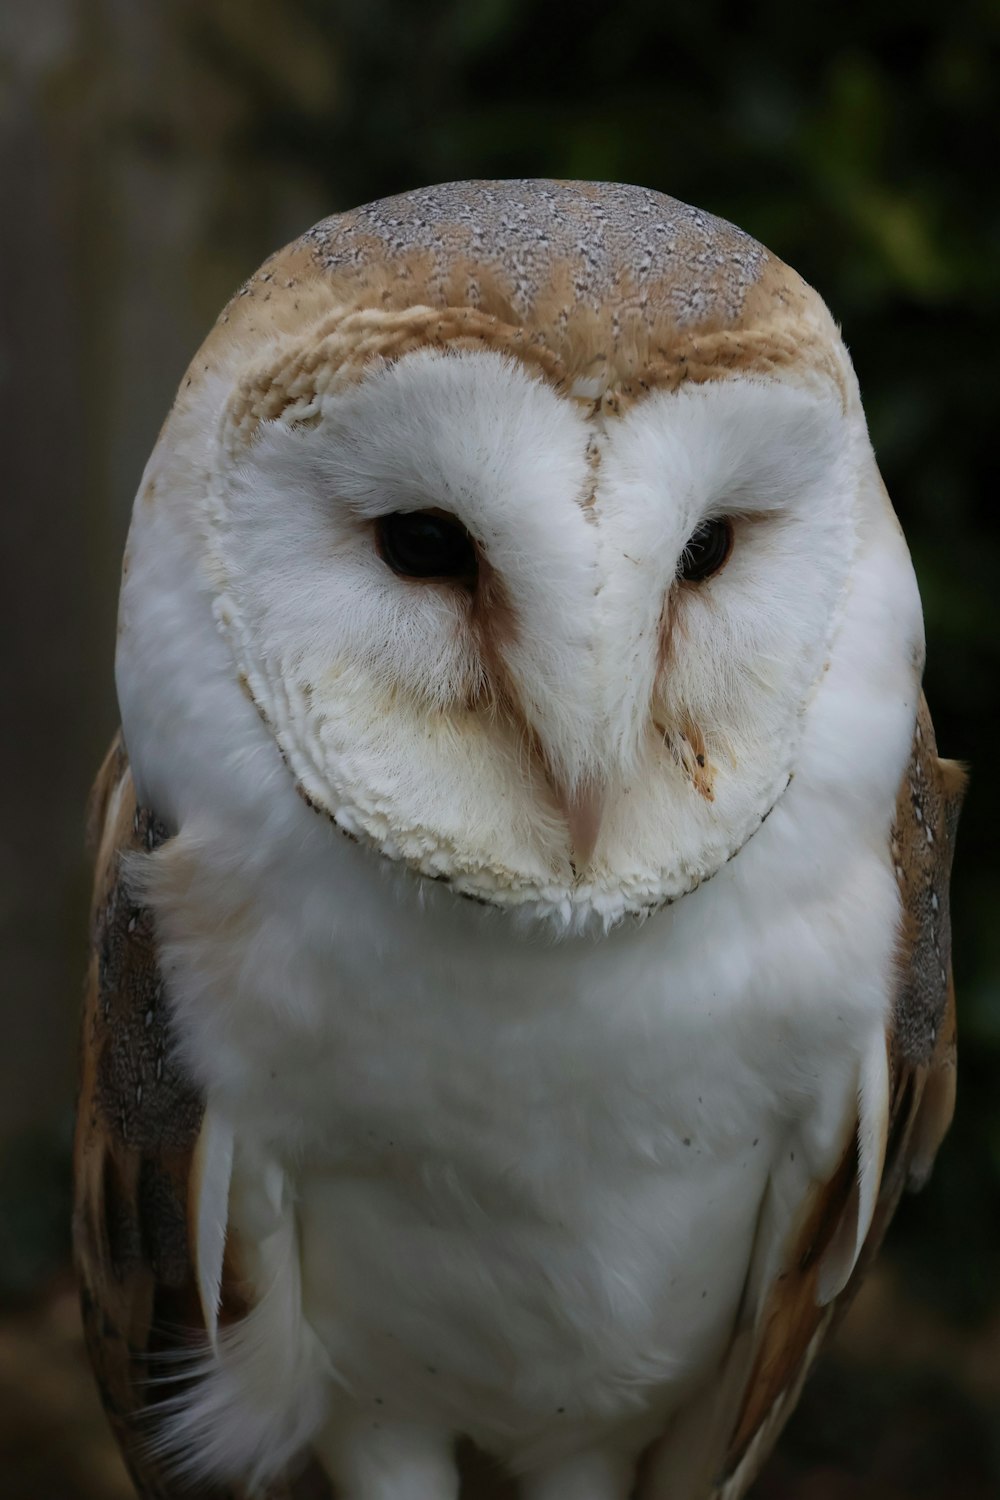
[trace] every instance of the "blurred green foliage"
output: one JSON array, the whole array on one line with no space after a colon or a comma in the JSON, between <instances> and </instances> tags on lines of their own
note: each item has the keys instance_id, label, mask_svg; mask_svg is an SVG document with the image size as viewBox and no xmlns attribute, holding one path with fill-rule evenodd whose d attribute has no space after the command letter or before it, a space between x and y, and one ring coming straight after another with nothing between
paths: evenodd
<instances>
[{"instance_id":1,"label":"blurred green foliage","mask_svg":"<svg viewBox=\"0 0 1000 1500\"><path fill-rule=\"evenodd\" d=\"M980 1317L1000 1293L1000 1088L1000 869L993 853L1000 808L992 713L999 676L1000 515L992 491L1000 289L1000 198L990 187L998 153L996 87L1000 57L1000 6L979 0L899 5L893 0L807 12L789 0L761 0L754 6L637 0L556 9L518 0L349 0L332 8L321 0L295 0L283 10L279 38L262 47L260 33L207 15L193 24L192 42L229 85L253 102L231 144L235 158L275 157L297 173L307 167L328 185L330 211L423 183L467 177L554 176L637 181L708 208L751 231L819 288L841 323L856 364L882 471L912 548L925 606L929 647L926 683L942 752L969 761L973 778L961 829L953 902L955 961L960 1000L961 1078L956 1122L931 1186L896 1231L896 1243L923 1294L949 1300L953 1313Z\"/></svg>"}]
</instances>

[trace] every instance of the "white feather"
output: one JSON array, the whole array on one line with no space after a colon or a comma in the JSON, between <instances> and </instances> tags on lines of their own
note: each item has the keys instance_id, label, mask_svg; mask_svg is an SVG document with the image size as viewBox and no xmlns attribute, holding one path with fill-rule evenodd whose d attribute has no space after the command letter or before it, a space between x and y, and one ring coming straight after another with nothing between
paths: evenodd
<instances>
[{"instance_id":1,"label":"white feather","mask_svg":"<svg viewBox=\"0 0 1000 1500\"><path fill-rule=\"evenodd\" d=\"M241 1243L244 1273L257 1298L247 1314L213 1337L211 1348L184 1360L179 1370L165 1378L196 1379L197 1399L184 1392L157 1404L155 1410L162 1423L152 1446L179 1480L221 1480L240 1473L253 1493L299 1454L325 1415L329 1362L303 1318L298 1243L291 1200L279 1172L258 1160L242 1203L237 1200L241 1217L250 1230Z\"/></svg>"},{"instance_id":2,"label":"white feather","mask_svg":"<svg viewBox=\"0 0 1000 1500\"><path fill-rule=\"evenodd\" d=\"M150 465L163 501L136 509L118 673L126 737L141 794L180 831L154 858L151 885L181 1055L236 1133L230 1224L244 1246L260 1245L260 1307L218 1341L219 1355L178 1408L170 1438L200 1473L272 1475L310 1438L337 1464L362 1428L418 1433L428 1454L466 1432L546 1492L586 1448L594 1500L612 1500L614 1479L656 1426L687 1409L721 1367L751 1275L758 1296L806 1193L835 1169L861 1077L863 1175L854 1256L881 1168L876 1122L883 1087L871 1051L889 1012L898 906L887 833L912 731L921 627L913 575L857 416L790 385L736 379L646 401L604 434L595 526L578 508L587 426L549 390L494 355L404 358L303 431L268 430L206 497L230 384L206 382L204 411ZM469 684L469 642L453 607L401 592L368 556L371 509L448 501L497 547L527 627L511 662L557 765L605 767L612 803L593 869L575 882L564 833L502 725L447 706ZM688 602L670 672L656 674L656 625L682 542L699 517L731 505L758 518L716 586ZM652 710L673 714L696 705L717 762L715 802L703 799L638 727ZM260 1217L274 1170L283 1182L278 1229ZM294 780L362 842L351 842L296 794ZM626 920L685 890L691 893L643 922ZM371 1494L404 1500L403 1480Z\"/></svg>"},{"instance_id":3,"label":"white feather","mask_svg":"<svg viewBox=\"0 0 1000 1500\"><path fill-rule=\"evenodd\" d=\"M889 1102L888 1058L884 1029L880 1028L863 1055L858 1093L857 1179L847 1211L821 1261L817 1286L818 1301L825 1306L843 1291L856 1264L870 1229L876 1206L886 1151Z\"/></svg>"},{"instance_id":4,"label":"white feather","mask_svg":"<svg viewBox=\"0 0 1000 1500\"><path fill-rule=\"evenodd\" d=\"M210 1103L205 1110L192 1164L192 1175L195 1186L195 1229L193 1253L199 1299L207 1333L213 1350L217 1348L218 1320L223 1264L228 1224L229 1194L233 1154L233 1131Z\"/></svg>"}]
</instances>

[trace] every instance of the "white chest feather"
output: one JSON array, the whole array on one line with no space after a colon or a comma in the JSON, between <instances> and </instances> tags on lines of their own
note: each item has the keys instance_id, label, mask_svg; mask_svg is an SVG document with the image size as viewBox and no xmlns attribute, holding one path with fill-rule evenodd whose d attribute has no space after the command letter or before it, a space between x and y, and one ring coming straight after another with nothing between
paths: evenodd
<instances>
[{"instance_id":1,"label":"white chest feather","mask_svg":"<svg viewBox=\"0 0 1000 1500\"><path fill-rule=\"evenodd\" d=\"M518 937L505 916L477 910L434 888L420 904L364 850L336 841L339 875L332 888L328 829L310 827L293 865L239 874L219 830L177 840L170 860L183 907L173 910L161 884L161 918L174 963L191 969L176 998L186 1053L237 1141L230 1219L244 1246L261 1246L264 1286L294 1197L301 1259L301 1308L312 1352L303 1376L296 1349L283 1355L295 1377L280 1396L269 1383L271 1454L284 1455L284 1432L303 1436L287 1409L338 1413L337 1392L347 1388L351 1414L475 1436L486 1448L522 1464L557 1456L589 1434L660 1422L710 1370L733 1330L767 1190L794 1207L835 1164L854 1110L864 1053L882 1033L895 923L895 889L884 859L866 843L819 860L798 834L791 798L732 866L680 904L598 941ZM247 1392L274 1370L274 1346L234 1349L229 1374L239 1398L219 1426L245 1444ZM269 1201L260 1189L269 1171L285 1180ZM218 997L240 990L239 1024Z\"/></svg>"}]
</instances>

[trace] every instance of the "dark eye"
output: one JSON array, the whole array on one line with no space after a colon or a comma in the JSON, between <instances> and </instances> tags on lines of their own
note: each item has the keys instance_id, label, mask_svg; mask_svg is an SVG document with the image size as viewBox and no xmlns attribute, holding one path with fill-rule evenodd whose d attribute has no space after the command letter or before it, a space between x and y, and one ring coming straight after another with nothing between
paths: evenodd
<instances>
[{"instance_id":1,"label":"dark eye","mask_svg":"<svg viewBox=\"0 0 1000 1500\"><path fill-rule=\"evenodd\" d=\"M379 551L387 564L398 576L414 579L459 579L470 583L476 577L477 561L474 545L467 531L454 517L434 511L393 512L378 519L377 530Z\"/></svg>"},{"instance_id":2,"label":"dark eye","mask_svg":"<svg viewBox=\"0 0 1000 1500\"><path fill-rule=\"evenodd\" d=\"M724 518L704 522L696 528L689 539L680 558L679 576L686 581L699 582L709 578L721 569L729 557L733 541L733 528L730 520Z\"/></svg>"}]
</instances>

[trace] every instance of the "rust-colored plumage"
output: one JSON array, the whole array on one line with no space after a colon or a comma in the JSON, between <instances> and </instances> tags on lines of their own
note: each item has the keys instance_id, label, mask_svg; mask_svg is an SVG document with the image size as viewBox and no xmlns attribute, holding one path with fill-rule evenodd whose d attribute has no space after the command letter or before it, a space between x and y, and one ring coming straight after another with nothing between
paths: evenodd
<instances>
[{"instance_id":1,"label":"rust-colored plumage","mask_svg":"<svg viewBox=\"0 0 1000 1500\"><path fill-rule=\"evenodd\" d=\"M392 362L415 348L490 349L520 361L565 395L576 396L582 383L595 412L618 413L653 389L669 390L744 374L831 383L846 407L855 399L853 378L832 318L821 299L796 272L735 226L653 191L617 185L567 182L501 183L475 181L440 185L380 201L325 219L269 258L230 301L185 376L169 423L174 426L199 410L206 382L219 375L235 376L227 416L230 443L244 445L267 418L309 423L322 396L357 381L376 358Z\"/></svg>"}]
</instances>

